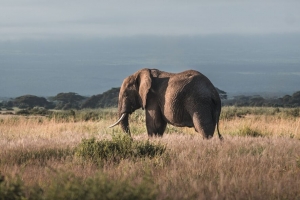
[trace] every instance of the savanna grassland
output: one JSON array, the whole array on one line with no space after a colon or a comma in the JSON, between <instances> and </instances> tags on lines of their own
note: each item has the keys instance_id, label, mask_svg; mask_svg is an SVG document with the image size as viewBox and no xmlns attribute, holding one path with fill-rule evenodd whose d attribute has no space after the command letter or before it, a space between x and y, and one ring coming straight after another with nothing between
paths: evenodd
<instances>
[{"instance_id":1,"label":"savanna grassland","mask_svg":"<svg viewBox=\"0 0 300 200\"><path fill-rule=\"evenodd\" d=\"M143 111L133 113L130 118L132 138L126 136L118 126L110 130L106 127L117 120L116 109L90 110L58 112L49 116L34 116L0 115L0 199L300 199L300 108L250 108L224 107L221 114L220 130L225 139L221 143L216 134L211 140L204 140L201 135L188 128L179 128L168 126L164 136L160 138L147 138Z\"/></svg>"}]
</instances>

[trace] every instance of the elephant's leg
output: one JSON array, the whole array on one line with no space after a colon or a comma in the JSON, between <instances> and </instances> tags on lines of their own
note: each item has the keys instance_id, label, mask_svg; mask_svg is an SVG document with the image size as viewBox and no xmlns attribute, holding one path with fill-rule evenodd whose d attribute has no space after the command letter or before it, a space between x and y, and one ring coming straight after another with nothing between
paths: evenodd
<instances>
[{"instance_id":1,"label":"elephant's leg","mask_svg":"<svg viewBox=\"0 0 300 200\"><path fill-rule=\"evenodd\" d=\"M213 121L213 119L210 113L209 112L204 113L194 112L192 116L194 127L197 132L202 134L204 138L208 139L212 137L214 133L216 124Z\"/></svg>"},{"instance_id":2,"label":"elephant's leg","mask_svg":"<svg viewBox=\"0 0 300 200\"><path fill-rule=\"evenodd\" d=\"M148 136L162 136L166 128L167 123L163 118L160 110L158 109L147 109L145 113L146 113L146 124Z\"/></svg>"}]
</instances>

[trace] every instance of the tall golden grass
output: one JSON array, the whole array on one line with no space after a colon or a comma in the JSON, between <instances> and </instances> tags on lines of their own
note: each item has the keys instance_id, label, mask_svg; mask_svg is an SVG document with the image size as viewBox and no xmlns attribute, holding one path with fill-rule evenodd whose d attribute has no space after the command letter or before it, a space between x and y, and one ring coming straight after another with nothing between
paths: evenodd
<instances>
[{"instance_id":1,"label":"tall golden grass","mask_svg":"<svg viewBox=\"0 0 300 200\"><path fill-rule=\"evenodd\" d=\"M123 159L119 163L107 162L100 166L89 160L82 160L74 155L74 150L83 139L94 138L98 141L111 139L111 135L122 133L119 127L110 129L106 128L117 119L116 110L111 110L107 117L86 121L77 119L67 120L35 116L0 116L0 173L8 180L19 176L27 189L38 185L45 191L63 173L72 174L83 179L82 185L86 184L84 180L103 174L112 180L121 181L128 180L135 186L142 184L145 179L151 180L145 183L150 184L156 199L300 199L300 117L294 114L288 115L291 109L278 110L271 108L244 108L224 107L220 123L220 130L225 139L222 143L216 136L210 140L204 140L201 135L188 128L178 128L168 125L165 135L161 138L150 138L146 135L145 120L142 111L134 113L130 119L133 139L139 141L144 140L165 145L166 149L164 154L151 158L143 158L135 160ZM75 115L80 115L82 111L77 111ZM95 112L102 112L100 109Z\"/></svg>"}]
</instances>

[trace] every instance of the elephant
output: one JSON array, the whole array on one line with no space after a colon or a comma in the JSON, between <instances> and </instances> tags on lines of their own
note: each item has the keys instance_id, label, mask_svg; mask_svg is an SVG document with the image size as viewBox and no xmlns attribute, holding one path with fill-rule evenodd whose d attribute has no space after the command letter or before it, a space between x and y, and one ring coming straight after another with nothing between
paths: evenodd
<instances>
[{"instance_id":1,"label":"elephant","mask_svg":"<svg viewBox=\"0 0 300 200\"><path fill-rule=\"evenodd\" d=\"M141 107L145 112L145 117L147 132L148 136L163 136L167 123L179 127L194 127L195 131L202 134L203 138L208 139L213 136L216 126L219 137L221 141L223 138L219 131L219 118L221 110L221 102L219 94L214 86L208 78L200 72L193 70L189 70L178 73L171 73L154 69L144 68L125 78L121 86L119 95L118 108L119 120L110 126L110 128L120 124L123 131L130 135L128 116Z\"/></svg>"}]
</instances>

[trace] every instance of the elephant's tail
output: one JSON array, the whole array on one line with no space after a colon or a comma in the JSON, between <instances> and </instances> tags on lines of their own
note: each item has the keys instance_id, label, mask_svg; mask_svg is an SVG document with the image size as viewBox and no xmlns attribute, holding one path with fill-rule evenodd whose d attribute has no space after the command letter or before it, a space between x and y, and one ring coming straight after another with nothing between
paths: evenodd
<instances>
[{"instance_id":1,"label":"elephant's tail","mask_svg":"<svg viewBox=\"0 0 300 200\"><path fill-rule=\"evenodd\" d=\"M214 104L216 107L215 113L214 114L216 115L214 115L217 128L218 135L220 140L222 141L224 139L222 135L220 134L219 127L219 121L221 110L221 105L220 98L218 101L213 99L212 99Z\"/></svg>"},{"instance_id":2,"label":"elephant's tail","mask_svg":"<svg viewBox=\"0 0 300 200\"><path fill-rule=\"evenodd\" d=\"M221 141L224 139L222 135L220 134L219 127L219 119L217 122L217 130L219 138Z\"/></svg>"}]
</instances>

